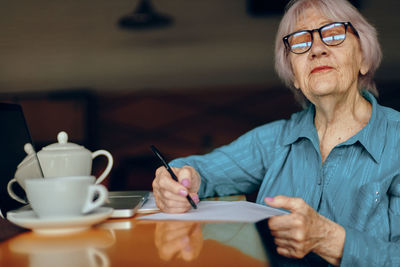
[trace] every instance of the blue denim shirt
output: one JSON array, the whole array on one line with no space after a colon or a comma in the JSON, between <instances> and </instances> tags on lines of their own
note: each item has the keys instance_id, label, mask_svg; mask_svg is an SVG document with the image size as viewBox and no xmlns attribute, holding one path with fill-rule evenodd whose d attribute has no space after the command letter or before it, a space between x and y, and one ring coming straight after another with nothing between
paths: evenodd
<instances>
[{"instance_id":1,"label":"blue denim shirt","mask_svg":"<svg viewBox=\"0 0 400 267\"><path fill-rule=\"evenodd\" d=\"M320 214L343 226L347 232L341 266L400 266L400 113L392 109L381 106L369 92L363 92L363 96L372 104L372 113L369 123L354 136L333 148L323 164L321 159L318 136L314 123L315 107L312 105L307 109L292 115L290 119L277 121L258 127L235 140L230 144L216 149L210 153L202 156L196 155L174 160L171 165L177 167L188 165L192 166L200 173L202 181L199 193L200 197L216 196L248 193L258 190L257 203L264 204L263 198L267 196L283 195L302 198Z\"/></svg>"}]
</instances>

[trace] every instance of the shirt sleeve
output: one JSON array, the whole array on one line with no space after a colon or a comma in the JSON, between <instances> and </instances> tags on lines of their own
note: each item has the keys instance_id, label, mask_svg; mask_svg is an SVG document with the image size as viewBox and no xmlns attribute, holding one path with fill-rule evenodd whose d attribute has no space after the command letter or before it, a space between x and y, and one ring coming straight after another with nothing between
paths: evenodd
<instances>
[{"instance_id":1,"label":"shirt sleeve","mask_svg":"<svg viewBox=\"0 0 400 267\"><path fill-rule=\"evenodd\" d=\"M396 177L395 181L389 189L389 205L388 212L390 228L390 233L387 240L380 238L371 236L367 233L356 230L349 227L345 227L346 231L346 239L341 264L341 266L400 266L400 181L400 177Z\"/></svg>"},{"instance_id":2,"label":"shirt sleeve","mask_svg":"<svg viewBox=\"0 0 400 267\"><path fill-rule=\"evenodd\" d=\"M385 241L368 235L368 233L364 233L350 228L346 228L346 239L341 264L341 266L400 266L400 241Z\"/></svg>"},{"instance_id":3,"label":"shirt sleeve","mask_svg":"<svg viewBox=\"0 0 400 267\"><path fill-rule=\"evenodd\" d=\"M240 137L228 145L220 147L209 153L201 156L196 155L178 159L171 161L171 166L180 167L187 165L191 166L197 170L201 177L201 186L199 192L200 198L215 196L223 196L227 195L251 193L259 189L265 174L265 166L268 165L267 152L265 148L265 140L263 145L260 140L259 133L260 129L256 128Z\"/></svg>"}]
</instances>

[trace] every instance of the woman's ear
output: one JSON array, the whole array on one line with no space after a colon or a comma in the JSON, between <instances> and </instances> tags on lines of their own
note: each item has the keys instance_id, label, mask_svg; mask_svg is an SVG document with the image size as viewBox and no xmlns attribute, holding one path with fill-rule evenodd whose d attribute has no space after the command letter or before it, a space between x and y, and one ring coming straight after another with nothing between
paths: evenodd
<instances>
[{"instance_id":1,"label":"woman's ear","mask_svg":"<svg viewBox=\"0 0 400 267\"><path fill-rule=\"evenodd\" d=\"M298 82L296 78L294 78L293 84L294 86L297 90L300 89L299 83Z\"/></svg>"},{"instance_id":2,"label":"woman's ear","mask_svg":"<svg viewBox=\"0 0 400 267\"><path fill-rule=\"evenodd\" d=\"M361 75L364 75L368 73L370 66L370 65L366 63L364 56L361 60L362 60L361 64L360 65L360 71L359 71Z\"/></svg>"},{"instance_id":3,"label":"woman's ear","mask_svg":"<svg viewBox=\"0 0 400 267\"><path fill-rule=\"evenodd\" d=\"M361 75L363 75L367 74L369 70L369 66L363 62L361 66L360 71Z\"/></svg>"}]
</instances>

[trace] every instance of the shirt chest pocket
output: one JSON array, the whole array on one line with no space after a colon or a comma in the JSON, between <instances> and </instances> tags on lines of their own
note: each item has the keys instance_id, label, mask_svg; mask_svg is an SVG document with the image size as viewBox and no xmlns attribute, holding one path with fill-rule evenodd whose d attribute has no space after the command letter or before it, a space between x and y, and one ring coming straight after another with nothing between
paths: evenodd
<instances>
[{"instance_id":1,"label":"shirt chest pocket","mask_svg":"<svg viewBox=\"0 0 400 267\"><path fill-rule=\"evenodd\" d=\"M373 182L361 186L359 190L355 194L353 199L350 217L350 226L357 229L361 231L369 231L375 232L386 231L383 229L387 229L389 224L388 211L389 200L388 195L388 187L385 183L379 182ZM379 225L379 228L374 226Z\"/></svg>"},{"instance_id":2,"label":"shirt chest pocket","mask_svg":"<svg viewBox=\"0 0 400 267\"><path fill-rule=\"evenodd\" d=\"M390 198L390 205L389 207L391 212L396 215L400 215L400 181L397 182L393 184L392 185L389 190Z\"/></svg>"}]
</instances>

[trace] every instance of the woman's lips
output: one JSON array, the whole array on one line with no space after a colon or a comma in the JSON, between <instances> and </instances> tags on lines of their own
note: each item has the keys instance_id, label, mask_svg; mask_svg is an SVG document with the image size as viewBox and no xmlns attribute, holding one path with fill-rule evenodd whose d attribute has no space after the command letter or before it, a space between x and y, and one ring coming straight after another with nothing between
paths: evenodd
<instances>
[{"instance_id":1,"label":"woman's lips","mask_svg":"<svg viewBox=\"0 0 400 267\"><path fill-rule=\"evenodd\" d=\"M317 67L313 69L312 68L311 74L314 73L315 73L327 70L333 69L332 67L328 66L319 66Z\"/></svg>"}]
</instances>

